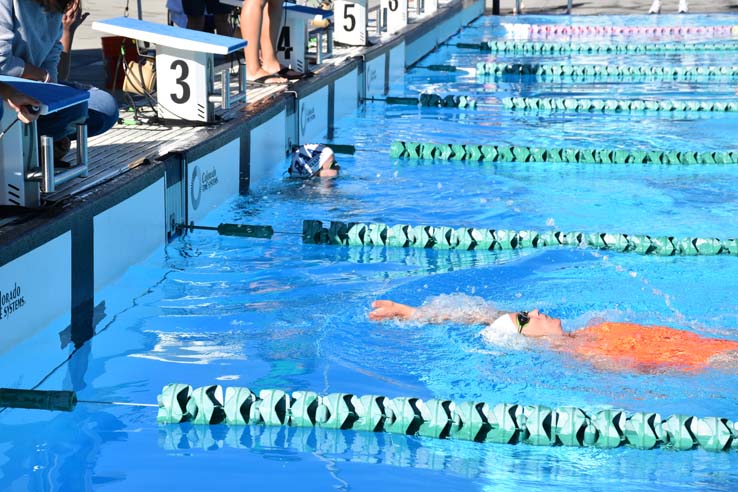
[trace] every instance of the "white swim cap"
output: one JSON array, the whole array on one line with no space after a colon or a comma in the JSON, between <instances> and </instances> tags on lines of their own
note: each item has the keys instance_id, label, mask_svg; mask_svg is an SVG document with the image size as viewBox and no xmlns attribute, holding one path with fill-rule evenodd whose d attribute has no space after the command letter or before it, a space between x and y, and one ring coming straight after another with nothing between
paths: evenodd
<instances>
[{"instance_id":1,"label":"white swim cap","mask_svg":"<svg viewBox=\"0 0 738 492\"><path fill-rule=\"evenodd\" d=\"M292 154L291 163L288 173L294 177L310 178L318 173L327 162L333 162L334 154L331 148L321 144L305 144L296 149Z\"/></svg>"},{"instance_id":2,"label":"white swim cap","mask_svg":"<svg viewBox=\"0 0 738 492\"><path fill-rule=\"evenodd\" d=\"M491 328L500 333L519 333L518 327L513 320L511 315L506 313L498 318L491 324Z\"/></svg>"},{"instance_id":3,"label":"white swim cap","mask_svg":"<svg viewBox=\"0 0 738 492\"><path fill-rule=\"evenodd\" d=\"M510 314L504 314L496 319L493 323L484 328L480 333L485 342L491 345L508 349L520 350L527 346L526 337L519 335L518 328Z\"/></svg>"}]
</instances>

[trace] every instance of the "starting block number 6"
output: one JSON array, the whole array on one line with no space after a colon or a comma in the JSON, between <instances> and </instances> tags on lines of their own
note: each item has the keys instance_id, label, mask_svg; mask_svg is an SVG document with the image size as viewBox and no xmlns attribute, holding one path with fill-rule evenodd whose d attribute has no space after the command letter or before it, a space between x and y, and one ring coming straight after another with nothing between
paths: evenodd
<instances>
[{"instance_id":1,"label":"starting block number 6","mask_svg":"<svg viewBox=\"0 0 738 492\"><path fill-rule=\"evenodd\" d=\"M408 0L381 0L380 4L382 12L386 15L385 22L388 34L392 34L404 28L407 24Z\"/></svg>"},{"instance_id":2,"label":"starting block number 6","mask_svg":"<svg viewBox=\"0 0 738 492\"><path fill-rule=\"evenodd\" d=\"M342 0L336 0L334 4L334 20L335 24L333 38L337 42L353 46L365 46L367 39L367 0L358 0L354 2Z\"/></svg>"}]
</instances>

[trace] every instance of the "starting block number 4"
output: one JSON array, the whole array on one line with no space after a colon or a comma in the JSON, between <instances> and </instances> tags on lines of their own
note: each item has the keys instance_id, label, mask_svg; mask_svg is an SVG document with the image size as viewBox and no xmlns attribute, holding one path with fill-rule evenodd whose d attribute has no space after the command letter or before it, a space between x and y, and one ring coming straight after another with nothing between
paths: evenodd
<instances>
[{"instance_id":1,"label":"starting block number 4","mask_svg":"<svg viewBox=\"0 0 738 492\"><path fill-rule=\"evenodd\" d=\"M358 0L354 2L342 0L336 0L334 4L334 32L333 37L334 41L353 46L365 46L367 39L367 0Z\"/></svg>"},{"instance_id":2,"label":"starting block number 4","mask_svg":"<svg viewBox=\"0 0 738 492\"><path fill-rule=\"evenodd\" d=\"M305 73L307 65L306 54L305 23L301 19L294 22L288 23L281 28L277 41L277 53L280 63L297 71Z\"/></svg>"},{"instance_id":3,"label":"starting block number 4","mask_svg":"<svg viewBox=\"0 0 738 492\"><path fill-rule=\"evenodd\" d=\"M307 53L307 24L309 17L300 12L290 10L285 8L285 21L278 35L276 48L277 56L281 64L300 72L306 72L308 68Z\"/></svg>"}]
</instances>

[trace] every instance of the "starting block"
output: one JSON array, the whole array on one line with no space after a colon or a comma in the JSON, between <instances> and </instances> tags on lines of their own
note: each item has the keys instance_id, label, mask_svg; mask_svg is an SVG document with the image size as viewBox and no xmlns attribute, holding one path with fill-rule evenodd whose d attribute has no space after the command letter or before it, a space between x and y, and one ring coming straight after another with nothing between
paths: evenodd
<instances>
[{"instance_id":1,"label":"starting block","mask_svg":"<svg viewBox=\"0 0 738 492\"><path fill-rule=\"evenodd\" d=\"M374 34L380 37L383 33L393 34L404 28L408 23L409 0L336 0L334 4L335 16L335 27L334 38L336 42L352 46L367 46L370 25L374 26ZM414 6L418 15L434 13L438 7L438 0L415 0ZM375 16L370 19L371 12L376 12Z\"/></svg>"},{"instance_id":2,"label":"starting block","mask_svg":"<svg viewBox=\"0 0 738 492\"><path fill-rule=\"evenodd\" d=\"M299 72L305 73L309 72L308 56L310 55L308 48L309 35L316 34L317 44L315 57L317 65L321 63L324 56L331 56L333 46L333 32L330 23L323 27L310 27L311 20L319 22L333 17L333 11L300 5L290 2L283 2L285 18L277 39L277 44L276 48L277 56L281 64ZM239 8L243 5L243 0L218 0L222 4ZM325 35L326 42L322 43ZM325 43L326 49L322 50Z\"/></svg>"},{"instance_id":3,"label":"starting block","mask_svg":"<svg viewBox=\"0 0 738 492\"><path fill-rule=\"evenodd\" d=\"M345 0L335 0L334 4L335 18L334 38L336 42L353 46L366 46L368 38L367 30L368 20L368 0L362 0L349 1Z\"/></svg>"},{"instance_id":4,"label":"starting block","mask_svg":"<svg viewBox=\"0 0 738 492\"><path fill-rule=\"evenodd\" d=\"M425 15L431 15L438 10L438 0L412 0L410 7L414 7L416 15L419 17Z\"/></svg>"},{"instance_id":5,"label":"starting block","mask_svg":"<svg viewBox=\"0 0 738 492\"><path fill-rule=\"evenodd\" d=\"M159 117L166 120L181 120L202 123L213 123L215 104L219 102L222 109L229 109L234 102L246 100L246 72L244 64L239 63L239 73L236 94L232 93L229 68L220 71L221 90L217 94L215 90L215 80L214 55L228 55L246 47L246 41L235 38L197 31L124 17L93 22L93 29L111 34L156 44L157 92L157 112Z\"/></svg>"},{"instance_id":6,"label":"starting block","mask_svg":"<svg viewBox=\"0 0 738 492\"><path fill-rule=\"evenodd\" d=\"M316 56L316 63L320 64L324 56L331 56L333 42L330 22L325 27L310 27L311 20L319 22L333 17L333 11L293 4L287 2L283 4L285 15L285 22L281 29L277 42L276 50L280 63L297 71L305 73L309 72L308 55L308 39L311 34L315 34L317 39ZM327 49L323 51L323 35L325 35Z\"/></svg>"},{"instance_id":7,"label":"starting block","mask_svg":"<svg viewBox=\"0 0 738 492\"><path fill-rule=\"evenodd\" d=\"M38 207L41 203L41 193L51 193L55 191L55 187L74 178L87 176L88 170L87 124L78 124L76 137L77 149L77 165L60 173L55 173L54 164L53 139L49 136L38 134L36 121L26 125L17 120L17 112L3 101L3 113L0 122L1 129L5 132L0 141L0 204L30 207ZM42 103L39 109L39 116L48 115L79 104L87 104L89 93L62 84L44 83L0 75L0 81L12 86Z\"/></svg>"},{"instance_id":8,"label":"starting block","mask_svg":"<svg viewBox=\"0 0 738 492\"><path fill-rule=\"evenodd\" d=\"M382 24L385 26L387 34L394 34L406 26L408 22L408 0L381 0L380 7L383 20Z\"/></svg>"}]
</instances>

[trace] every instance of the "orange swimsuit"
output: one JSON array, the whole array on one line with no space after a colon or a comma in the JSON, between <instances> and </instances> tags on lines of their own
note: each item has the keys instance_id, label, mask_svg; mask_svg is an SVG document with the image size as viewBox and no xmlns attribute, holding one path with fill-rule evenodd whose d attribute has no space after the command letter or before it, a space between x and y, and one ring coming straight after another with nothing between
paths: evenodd
<instances>
[{"instance_id":1,"label":"orange swimsuit","mask_svg":"<svg viewBox=\"0 0 738 492\"><path fill-rule=\"evenodd\" d=\"M738 349L738 342L723 339L709 338L687 331L659 326L645 326L629 323L619 323L605 322L576 332L575 343L565 346L565 350L594 361L609 360L623 366L647 371L663 368L691 371L707 368L713 356Z\"/></svg>"}]
</instances>

